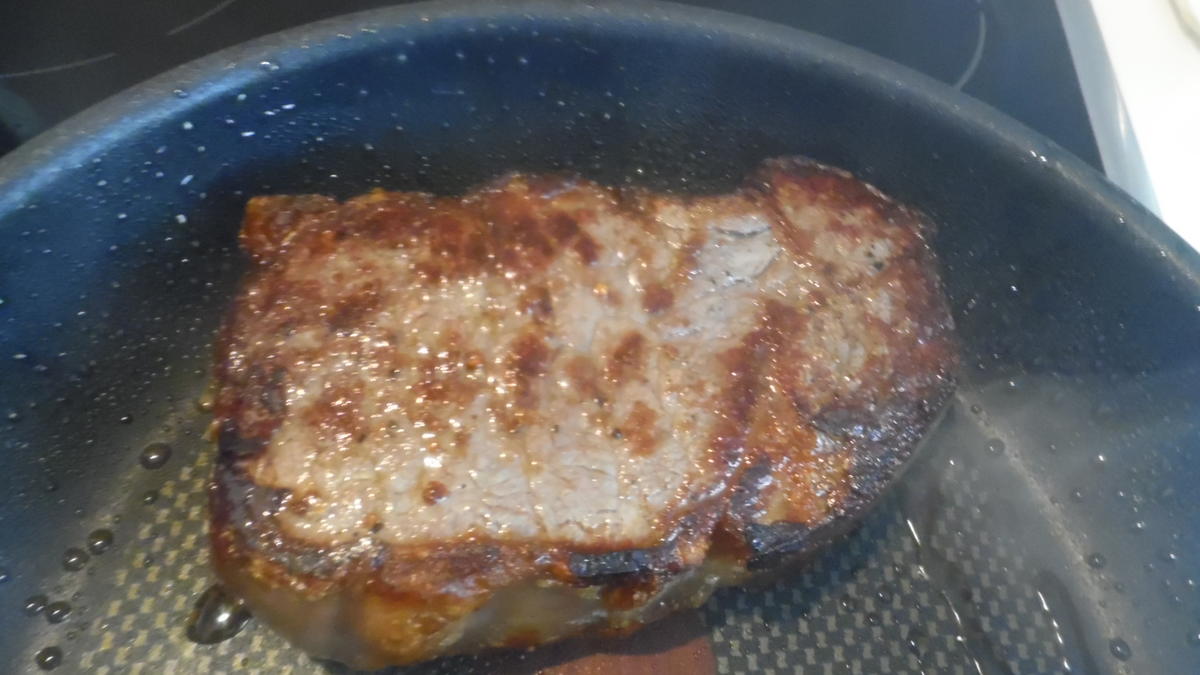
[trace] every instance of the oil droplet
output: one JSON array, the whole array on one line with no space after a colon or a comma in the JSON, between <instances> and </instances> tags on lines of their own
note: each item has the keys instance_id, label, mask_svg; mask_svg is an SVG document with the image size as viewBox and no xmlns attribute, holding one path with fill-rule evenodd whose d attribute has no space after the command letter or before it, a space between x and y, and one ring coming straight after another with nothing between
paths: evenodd
<instances>
[{"instance_id":1,"label":"oil droplet","mask_svg":"<svg viewBox=\"0 0 1200 675\"><path fill-rule=\"evenodd\" d=\"M853 598L848 595L843 595L839 601L839 605L844 611L851 612L856 611L858 604Z\"/></svg>"},{"instance_id":2,"label":"oil droplet","mask_svg":"<svg viewBox=\"0 0 1200 675\"><path fill-rule=\"evenodd\" d=\"M1132 651L1127 642L1120 638L1115 638L1109 641L1110 651L1114 657L1122 661L1126 661L1130 659L1132 655Z\"/></svg>"},{"instance_id":3,"label":"oil droplet","mask_svg":"<svg viewBox=\"0 0 1200 675\"><path fill-rule=\"evenodd\" d=\"M195 400L196 409L201 412L210 412L213 410L215 403L215 396L212 392L207 392Z\"/></svg>"},{"instance_id":4,"label":"oil droplet","mask_svg":"<svg viewBox=\"0 0 1200 675\"><path fill-rule=\"evenodd\" d=\"M259 67L264 70L270 72L276 71L280 69L280 66L277 62L269 60L264 60L259 63Z\"/></svg>"},{"instance_id":5,"label":"oil droplet","mask_svg":"<svg viewBox=\"0 0 1200 675\"><path fill-rule=\"evenodd\" d=\"M61 601L56 601L47 605L45 609L45 615L48 622L52 624L57 624L63 622L70 616L72 608L67 602Z\"/></svg>"},{"instance_id":6,"label":"oil droplet","mask_svg":"<svg viewBox=\"0 0 1200 675\"><path fill-rule=\"evenodd\" d=\"M63 567L69 571L78 571L84 568L89 560L88 554L81 549L75 548L69 548L64 552L63 563Z\"/></svg>"},{"instance_id":7,"label":"oil droplet","mask_svg":"<svg viewBox=\"0 0 1200 675\"><path fill-rule=\"evenodd\" d=\"M111 530L105 529L97 529L88 535L87 542L87 547L90 552L97 555L102 554L110 548L114 540L114 536Z\"/></svg>"},{"instance_id":8,"label":"oil droplet","mask_svg":"<svg viewBox=\"0 0 1200 675\"><path fill-rule=\"evenodd\" d=\"M35 662L40 669L45 670L52 670L56 668L61 664L63 655L61 649L55 645L41 649L35 656Z\"/></svg>"},{"instance_id":9,"label":"oil droplet","mask_svg":"<svg viewBox=\"0 0 1200 675\"><path fill-rule=\"evenodd\" d=\"M1086 557L1087 564L1094 569L1101 569L1105 566L1107 561L1104 556L1098 553L1093 553Z\"/></svg>"},{"instance_id":10,"label":"oil droplet","mask_svg":"<svg viewBox=\"0 0 1200 675\"><path fill-rule=\"evenodd\" d=\"M229 639L238 633L251 616L242 602L228 595L220 585L214 584L204 591L197 600L187 622L186 635L190 641L200 644L213 644Z\"/></svg>"},{"instance_id":11,"label":"oil droplet","mask_svg":"<svg viewBox=\"0 0 1200 675\"><path fill-rule=\"evenodd\" d=\"M1077 502L1082 502L1084 497L1083 491L1079 489L1074 489L1071 493L1070 497L1072 501Z\"/></svg>"},{"instance_id":12,"label":"oil droplet","mask_svg":"<svg viewBox=\"0 0 1200 675\"><path fill-rule=\"evenodd\" d=\"M1190 646L1196 647L1200 647L1200 631L1192 631L1188 636L1187 641Z\"/></svg>"},{"instance_id":13,"label":"oil droplet","mask_svg":"<svg viewBox=\"0 0 1200 675\"><path fill-rule=\"evenodd\" d=\"M10 580L10 574L8 570L4 568L0 568L0 584L5 583Z\"/></svg>"},{"instance_id":14,"label":"oil droplet","mask_svg":"<svg viewBox=\"0 0 1200 675\"><path fill-rule=\"evenodd\" d=\"M172 449L168 444L160 442L156 442L148 445L143 449L139 458L140 465L149 470L154 470L163 467L171 457Z\"/></svg>"},{"instance_id":15,"label":"oil droplet","mask_svg":"<svg viewBox=\"0 0 1200 675\"><path fill-rule=\"evenodd\" d=\"M48 601L47 597L41 594L37 594L26 598L23 608L23 612L29 616L35 616L43 611Z\"/></svg>"},{"instance_id":16,"label":"oil droplet","mask_svg":"<svg viewBox=\"0 0 1200 675\"><path fill-rule=\"evenodd\" d=\"M121 416L118 420L121 424L129 424L134 420L131 414L126 414Z\"/></svg>"},{"instance_id":17,"label":"oil droplet","mask_svg":"<svg viewBox=\"0 0 1200 675\"><path fill-rule=\"evenodd\" d=\"M178 98L186 98L190 95L186 90L180 89L173 89L173 95Z\"/></svg>"},{"instance_id":18,"label":"oil droplet","mask_svg":"<svg viewBox=\"0 0 1200 675\"><path fill-rule=\"evenodd\" d=\"M1003 453L1005 449L1005 445L1003 441L999 439L992 439L988 441L986 448L988 452L994 455L998 455Z\"/></svg>"}]
</instances>

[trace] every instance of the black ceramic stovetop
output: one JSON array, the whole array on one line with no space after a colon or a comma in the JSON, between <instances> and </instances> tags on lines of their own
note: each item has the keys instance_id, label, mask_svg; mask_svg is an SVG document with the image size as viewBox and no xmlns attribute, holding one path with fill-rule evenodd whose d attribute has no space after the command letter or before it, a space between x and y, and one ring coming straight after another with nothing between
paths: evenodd
<instances>
[{"instance_id":1,"label":"black ceramic stovetop","mask_svg":"<svg viewBox=\"0 0 1200 675\"><path fill-rule=\"evenodd\" d=\"M335 15L393 3L386 0L185 0L90 0L41 0L37 2L0 3L0 156L61 120L110 95L172 67L217 50L267 33ZM1099 157L1055 4L1042 0L696 0L690 3L737 12L805 29L878 53L952 84L1040 131L1097 167Z\"/></svg>"}]
</instances>

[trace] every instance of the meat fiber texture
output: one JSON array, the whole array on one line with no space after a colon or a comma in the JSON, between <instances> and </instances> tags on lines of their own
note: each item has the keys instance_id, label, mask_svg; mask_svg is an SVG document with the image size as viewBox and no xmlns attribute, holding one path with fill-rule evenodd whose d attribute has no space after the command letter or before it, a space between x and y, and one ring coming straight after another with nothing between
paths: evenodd
<instances>
[{"instance_id":1,"label":"meat fiber texture","mask_svg":"<svg viewBox=\"0 0 1200 675\"><path fill-rule=\"evenodd\" d=\"M953 390L954 336L924 218L843 172L794 157L767 161L736 192L718 195L675 195L606 186L574 177L510 174L459 197L379 190L342 202L323 196L266 196L250 199L239 240L252 265L225 323L217 349L215 422L219 456L211 494L212 542L217 574L263 620L313 655L369 668L494 647L534 645L586 632L622 632L705 600L717 586L741 582L806 556L849 527L898 472Z\"/></svg>"}]
</instances>

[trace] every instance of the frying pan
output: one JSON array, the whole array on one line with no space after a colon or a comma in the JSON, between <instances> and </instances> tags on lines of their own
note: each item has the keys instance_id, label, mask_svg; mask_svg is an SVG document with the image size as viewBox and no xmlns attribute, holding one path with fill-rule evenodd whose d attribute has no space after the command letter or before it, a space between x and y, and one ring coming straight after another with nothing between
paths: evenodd
<instances>
[{"instance_id":1,"label":"frying pan","mask_svg":"<svg viewBox=\"0 0 1200 675\"><path fill-rule=\"evenodd\" d=\"M62 672L321 672L339 667L314 663L254 623L226 642L200 646L184 639L184 617L208 582L203 491L213 457L200 435L208 420L196 404L208 379L210 341L242 267L233 242L243 203L254 193L320 192L344 197L378 186L452 193L510 169L575 171L603 181L682 191L725 190L763 157L799 153L849 170L940 223L935 243L965 353L959 392L908 475L854 532L801 571L765 589L723 591L699 612L626 641L589 646L617 658L603 667L642 668L659 654L683 655L653 667L725 672L1200 673L1200 515L1197 411L1200 404L1200 258L1148 212L1067 152L992 110L911 71L813 35L729 15L663 4L531 1L412 5L353 15L268 37L172 71L83 113L0 160L0 558L0 658L16 671L55 666ZM580 649L457 658L416 667L413 672L569 670Z\"/></svg>"}]
</instances>

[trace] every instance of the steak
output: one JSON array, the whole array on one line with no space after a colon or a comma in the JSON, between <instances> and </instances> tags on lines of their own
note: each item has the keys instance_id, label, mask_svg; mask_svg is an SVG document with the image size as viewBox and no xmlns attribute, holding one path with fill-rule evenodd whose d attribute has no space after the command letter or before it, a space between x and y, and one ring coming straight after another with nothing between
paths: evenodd
<instances>
[{"instance_id":1,"label":"steak","mask_svg":"<svg viewBox=\"0 0 1200 675\"><path fill-rule=\"evenodd\" d=\"M211 490L211 539L217 576L263 620L312 655L367 669L494 647L530 646L586 632L621 633L706 599L717 586L741 583L800 560L851 526L898 472L953 390L954 332L929 245L930 223L846 173L797 158L766 161L741 188L728 194L691 196L603 186L580 178L511 174L459 197L379 190L341 203L325 196L266 196L250 199L239 240L252 265L218 339L214 427L219 455Z\"/></svg>"}]
</instances>

